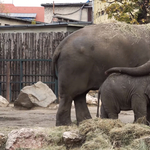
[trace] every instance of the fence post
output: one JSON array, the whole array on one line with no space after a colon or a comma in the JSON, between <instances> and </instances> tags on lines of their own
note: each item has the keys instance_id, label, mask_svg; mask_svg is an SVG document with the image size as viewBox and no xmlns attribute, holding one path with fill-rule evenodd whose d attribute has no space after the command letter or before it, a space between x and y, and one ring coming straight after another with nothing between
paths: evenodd
<instances>
[{"instance_id":1,"label":"fence post","mask_svg":"<svg viewBox=\"0 0 150 150\"><path fill-rule=\"evenodd\" d=\"M6 98L10 103L10 62L7 62L7 63L6 67L7 65L6 72Z\"/></svg>"},{"instance_id":2,"label":"fence post","mask_svg":"<svg viewBox=\"0 0 150 150\"><path fill-rule=\"evenodd\" d=\"M55 94L58 98L58 81L59 80L55 79Z\"/></svg>"},{"instance_id":3,"label":"fence post","mask_svg":"<svg viewBox=\"0 0 150 150\"><path fill-rule=\"evenodd\" d=\"M20 91L23 87L23 82L22 84L23 80L23 62L24 61L20 60Z\"/></svg>"}]
</instances>

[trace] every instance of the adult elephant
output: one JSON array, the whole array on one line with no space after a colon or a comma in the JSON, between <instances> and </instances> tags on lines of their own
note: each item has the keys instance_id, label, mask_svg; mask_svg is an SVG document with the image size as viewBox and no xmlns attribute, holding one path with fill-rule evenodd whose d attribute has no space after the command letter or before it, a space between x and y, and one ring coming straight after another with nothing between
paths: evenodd
<instances>
[{"instance_id":1,"label":"adult elephant","mask_svg":"<svg viewBox=\"0 0 150 150\"><path fill-rule=\"evenodd\" d=\"M60 102L58 110L56 116L56 125L67 125L71 124L71 108L72 100L74 100L77 120L78 123L86 119L92 118L91 116L86 103L86 95L89 90L97 90L101 85L106 78L105 71L110 68L115 67L135 67L143 64L150 60L150 43L149 45L150 37L150 26L146 25L136 25L120 24L122 23L114 24L112 23L108 24L91 25L79 30L70 35L61 42L55 51L53 58L53 71L55 75L55 68L57 68L58 74L58 87Z\"/></svg>"}]
</instances>

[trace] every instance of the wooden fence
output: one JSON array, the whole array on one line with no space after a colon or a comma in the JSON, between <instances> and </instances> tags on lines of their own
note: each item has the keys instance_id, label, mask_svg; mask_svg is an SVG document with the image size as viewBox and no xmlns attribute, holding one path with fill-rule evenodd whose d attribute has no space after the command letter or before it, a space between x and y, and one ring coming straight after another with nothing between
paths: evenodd
<instances>
[{"instance_id":1,"label":"wooden fence","mask_svg":"<svg viewBox=\"0 0 150 150\"><path fill-rule=\"evenodd\" d=\"M67 36L68 36L69 32L63 33L65 32L51 33L47 33L43 32L45 33L0 33L0 59L51 59L53 53L60 42L61 41Z\"/></svg>"},{"instance_id":2,"label":"wooden fence","mask_svg":"<svg viewBox=\"0 0 150 150\"><path fill-rule=\"evenodd\" d=\"M27 85L30 85L40 80L41 81L48 84L49 87L55 92L56 88L54 84L55 80L52 75L51 70L51 59L54 52L59 43L67 36L71 33L67 32L47 33L42 32L44 33L0 33L0 88L0 95L1 95L11 101L14 101L17 97L19 93L21 88Z\"/></svg>"}]
</instances>

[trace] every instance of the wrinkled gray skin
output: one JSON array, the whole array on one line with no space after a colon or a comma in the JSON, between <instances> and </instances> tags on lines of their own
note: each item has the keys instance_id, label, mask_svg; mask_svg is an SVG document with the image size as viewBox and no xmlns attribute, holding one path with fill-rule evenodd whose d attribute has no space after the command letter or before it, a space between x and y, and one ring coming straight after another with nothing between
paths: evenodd
<instances>
[{"instance_id":1,"label":"wrinkled gray skin","mask_svg":"<svg viewBox=\"0 0 150 150\"><path fill-rule=\"evenodd\" d=\"M133 76L141 76L150 74L149 70L150 72L150 61L148 61L148 62L140 66L136 67L132 68L134 67L115 67L111 68L106 71L105 72L106 75L110 75L112 73L118 73L127 74Z\"/></svg>"},{"instance_id":2,"label":"wrinkled gray skin","mask_svg":"<svg viewBox=\"0 0 150 150\"><path fill-rule=\"evenodd\" d=\"M134 122L136 122L139 118L144 117L147 119L142 122L146 124L150 123L150 75L138 77L135 77L123 74L111 74L104 82L100 88L99 91L98 98L98 102L101 95L101 103L102 101L101 108L101 118L105 118L118 119L118 114L119 114L121 110L127 111L128 110L133 110L134 112Z\"/></svg>"},{"instance_id":3,"label":"wrinkled gray skin","mask_svg":"<svg viewBox=\"0 0 150 150\"><path fill-rule=\"evenodd\" d=\"M97 25L88 26L75 32L63 40L59 45L55 51L52 62L53 72L56 77L55 72L58 72L58 88L60 101L58 110L56 116L56 126L67 125L71 124L71 108L72 100L74 100L77 121L78 123L86 119L92 118L91 116L86 103L86 95L89 90L95 90L99 89L99 88L106 78L105 71L113 67L134 67L139 66L147 62L150 58L150 46L149 42L150 40L148 26L142 25L111 24L101 24Z\"/></svg>"}]
</instances>

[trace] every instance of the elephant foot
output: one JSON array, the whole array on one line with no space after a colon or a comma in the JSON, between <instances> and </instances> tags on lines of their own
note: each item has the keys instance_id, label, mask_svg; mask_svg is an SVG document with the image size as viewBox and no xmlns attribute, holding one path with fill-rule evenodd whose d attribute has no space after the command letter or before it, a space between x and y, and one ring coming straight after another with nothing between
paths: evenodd
<instances>
[{"instance_id":1,"label":"elephant foot","mask_svg":"<svg viewBox=\"0 0 150 150\"><path fill-rule=\"evenodd\" d=\"M56 126L69 126L73 124L71 120L69 119L65 119L61 118L63 119L56 119ZM90 114L87 115L82 116L78 116L77 119L77 125L80 125L78 124L85 120L90 119L92 118ZM57 117L56 116L56 118L57 118ZM64 118L65 118L65 117L64 116Z\"/></svg>"},{"instance_id":2,"label":"elephant foot","mask_svg":"<svg viewBox=\"0 0 150 150\"><path fill-rule=\"evenodd\" d=\"M58 113L57 112L56 119L56 126L68 126L72 124L72 122L69 116L64 114L63 115Z\"/></svg>"},{"instance_id":3,"label":"elephant foot","mask_svg":"<svg viewBox=\"0 0 150 150\"><path fill-rule=\"evenodd\" d=\"M56 126L69 126L73 123L70 121L60 121L56 120Z\"/></svg>"},{"instance_id":4,"label":"elephant foot","mask_svg":"<svg viewBox=\"0 0 150 150\"><path fill-rule=\"evenodd\" d=\"M85 117L81 116L83 117L79 116L81 117L78 116L77 121L77 125L80 125L78 124L85 120L89 119L93 119L92 118L90 114L88 115L83 116Z\"/></svg>"},{"instance_id":5,"label":"elephant foot","mask_svg":"<svg viewBox=\"0 0 150 150\"><path fill-rule=\"evenodd\" d=\"M67 97L62 97L60 100L59 106L56 116L56 126L68 126L72 124L71 117L71 108L72 100Z\"/></svg>"},{"instance_id":6,"label":"elephant foot","mask_svg":"<svg viewBox=\"0 0 150 150\"><path fill-rule=\"evenodd\" d=\"M84 120L89 119L91 119L92 118L86 103L86 93L84 93L80 95L74 99L75 107L77 121L77 125L78 124Z\"/></svg>"}]
</instances>

